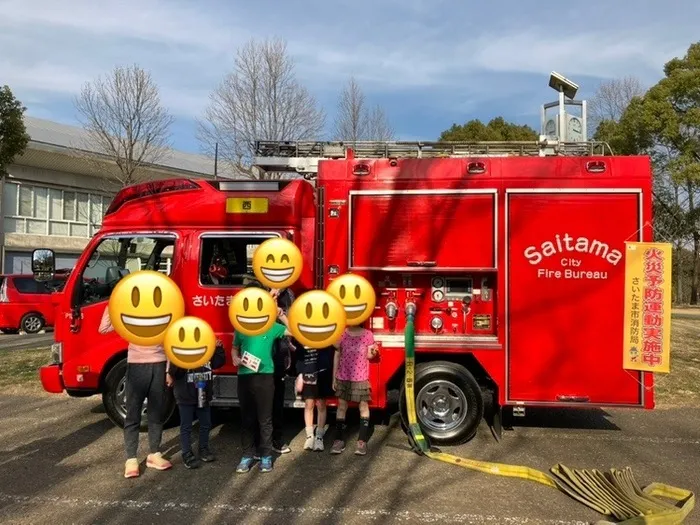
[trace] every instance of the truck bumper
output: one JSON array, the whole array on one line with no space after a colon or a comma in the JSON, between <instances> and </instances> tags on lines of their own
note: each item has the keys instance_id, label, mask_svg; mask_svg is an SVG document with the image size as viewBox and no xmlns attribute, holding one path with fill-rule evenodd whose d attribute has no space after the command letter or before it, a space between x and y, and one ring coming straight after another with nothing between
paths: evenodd
<instances>
[{"instance_id":1,"label":"truck bumper","mask_svg":"<svg viewBox=\"0 0 700 525\"><path fill-rule=\"evenodd\" d=\"M50 393L62 393L64 390L64 386L59 366L55 364L47 365L40 368L40 379L44 390Z\"/></svg>"}]
</instances>

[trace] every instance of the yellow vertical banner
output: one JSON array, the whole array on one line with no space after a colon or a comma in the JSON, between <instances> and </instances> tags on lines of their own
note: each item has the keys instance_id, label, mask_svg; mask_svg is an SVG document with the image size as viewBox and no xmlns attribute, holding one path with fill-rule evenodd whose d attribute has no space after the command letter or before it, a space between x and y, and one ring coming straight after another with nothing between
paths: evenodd
<instances>
[{"instance_id":1,"label":"yellow vertical banner","mask_svg":"<svg viewBox=\"0 0 700 525\"><path fill-rule=\"evenodd\" d=\"M663 373L670 373L671 288L672 284L672 246L668 243L644 243L630 242L626 244L625 267L624 345L623 368L627 369Z\"/></svg>"}]
</instances>

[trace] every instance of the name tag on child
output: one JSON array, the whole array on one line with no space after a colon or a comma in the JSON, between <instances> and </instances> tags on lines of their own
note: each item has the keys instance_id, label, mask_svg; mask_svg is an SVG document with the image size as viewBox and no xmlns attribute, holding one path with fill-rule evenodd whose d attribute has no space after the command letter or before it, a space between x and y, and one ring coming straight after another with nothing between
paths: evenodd
<instances>
[{"instance_id":1,"label":"name tag on child","mask_svg":"<svg viewBox=\"0 0 700 525\"><path fill-rule=\"evenodd\" d=\"M247 352L244 352L241 359L241 364L253 371L257 372L259 368L262 360L258 358Z\"/></svg>"}]
</instances>

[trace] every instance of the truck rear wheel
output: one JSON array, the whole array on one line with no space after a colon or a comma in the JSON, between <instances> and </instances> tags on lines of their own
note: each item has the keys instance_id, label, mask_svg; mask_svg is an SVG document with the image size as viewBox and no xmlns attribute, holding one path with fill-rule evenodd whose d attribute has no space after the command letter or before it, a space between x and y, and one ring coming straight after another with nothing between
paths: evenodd
<instances>
[{"instance_id":1,"label":"truck rear wheel","mask_svg":"<svg viewBox=\"0 0 700 525\"><path fill-rule=\"evenodd\" d=\"M436 361L417 365L415 375L415 388L417 420L424 434L436 445L455 445L467 442L475 436L484 412L484 403L480 386L470 372L461 365L444 361ZM405 398L405 387L402 386L399 404L404 431L408 429L408 421Z\"/></svg>"},{"instance_id":2,"label":"truck rear wheel","mask_svg":"<svg viewBox=\"0 0 700 525\"><path fill-rule=\"evenodd\" d=\"M107 375L104 382L104 389L102 395L103 404L106 412L110 420L118 427L123 428L124 426L126 414L126 398L125 394L126 378L126 369L127 363L126 359L122 359L114 365ZM171 389L168 389L167 394L166 411L164 415L164 422L168 422L172 418L176 406ZM147 399L142 408L140 431L146 431L148 427L147 418Z\"/></svg>"}]
</instances>

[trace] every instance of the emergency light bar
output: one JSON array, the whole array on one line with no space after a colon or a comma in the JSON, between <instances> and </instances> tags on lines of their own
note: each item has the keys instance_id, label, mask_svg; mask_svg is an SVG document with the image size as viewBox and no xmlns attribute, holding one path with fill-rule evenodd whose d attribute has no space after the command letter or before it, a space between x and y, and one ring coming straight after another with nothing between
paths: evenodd
<instances>
[{"instance_id":1,"label":"emergency light bar","mask_svg":"<svg viewBox=\"0 0 700 525\"><path fill-rule=\"evenodd\" d=\"M206 181L211 185L220 191L231 192L245 191L245 192L268 191L279 192L291 181Z\"/></svg>"},{"instance_id":2,"label":"emergency light bar","mask_svg":"<svg viewBox=\"0 0 700 525\"><path fill-rule=\"evenodd\" d=\"M140 198L168 192L200 189L199 185L188 179L168 179L166 180L145 182L124 188L118 192L114 199L106 211L105 216L114 213L125 204L133 200Z\"/></svg>"}]
</instances>

